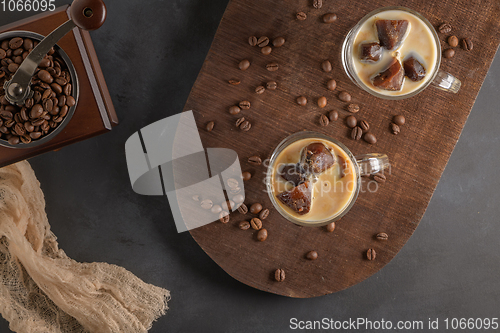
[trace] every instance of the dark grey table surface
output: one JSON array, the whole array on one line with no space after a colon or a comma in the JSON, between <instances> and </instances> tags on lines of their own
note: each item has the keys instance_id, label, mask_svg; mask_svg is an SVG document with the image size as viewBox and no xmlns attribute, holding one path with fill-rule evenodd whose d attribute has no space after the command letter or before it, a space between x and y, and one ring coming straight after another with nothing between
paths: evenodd
<instances>
[{"instance_id":1,"label":"dark grey table surface","mask_svg":"<svg viewBox=\"0 0 500 333\"><path fill-rule=\"evenodd\" d=\"M357 319L403 321L423 320L426 333L429 319L439 318L439 331L444 331L444 320L455 318L500 318L500 222L500 179L497 172L500 150L498 106L500 102L500 58L494 61L468 121L423 219L413 236L393 261L372 277L344 291L314 299L291 299L255 290L231 278L206 255L188 233L177 234L166 198L140 196L131 191L124 153L124 143L131 134L150 123L181 111L197 76L228 1L224 0L106 0L109 16L104 26L91 34L121 123L112 132L30 160L45 193L49 220L62 249L72 258L81 262L101 261L123 266L147 282L169 289L172 295L168 312L153 325L151 332L278 332L290 330L290 320ZM0 12L0 26L32 14ZM10 332L7 321L0 319L0 332ZM57 0L56 6L71 2Z\"/></svg>"}]
</instances>

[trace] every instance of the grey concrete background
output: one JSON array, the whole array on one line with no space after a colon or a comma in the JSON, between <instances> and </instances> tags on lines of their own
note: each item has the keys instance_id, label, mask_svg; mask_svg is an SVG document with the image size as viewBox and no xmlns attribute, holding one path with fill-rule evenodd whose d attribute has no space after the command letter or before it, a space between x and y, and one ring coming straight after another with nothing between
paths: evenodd
<instances>
[{"instance_id":1,"label":"grey concrete background","mask_svg":"<svg viewBox=\"0 0 500 333\"><path fill-rule=\"evenodd\" d=\"M134 194L129 184L124 152L124 142L135 131L157 120L181 111L202 64L228 0L150 0L106 0L110 15L102 29L91 33L121 124L111 133L30 160L45 193L49 220L62 248L75 260L84 262L103 261L125 267L145 281L171 290L170 310L153 325L152 332L288 332L290 317L306 320L365 318L372 320L422 320L427 328L428 318L440 318L440 331L444 331L444 318L475 318L500 317L500 258L499 231L500 200L498 169L500 146L498 107L500 103L500 58L495 60L465 128L427 211L416 232L394 260L378 273L361 283L342 292L313 299L291 299L255 290L232 279L208 257L187 233L177 234L165 198L145 197ZM0 25L31 15L27 13L14 14L0 11ZM10 332L6 321L0 318L0 332ZM55 1L58 6L70 1Z\"/></svg>"}]
</instances>

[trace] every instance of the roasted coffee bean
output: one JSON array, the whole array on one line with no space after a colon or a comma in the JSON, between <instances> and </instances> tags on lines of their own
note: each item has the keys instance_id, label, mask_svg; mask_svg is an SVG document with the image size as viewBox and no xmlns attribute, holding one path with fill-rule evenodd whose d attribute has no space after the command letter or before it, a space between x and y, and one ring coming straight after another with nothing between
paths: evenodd
<instances>
[{"instance_id":1,"label":"roasted coffee bean","mask_svg":"<svg viewBox=\"0 0 500 333\"><path fill-rule=\"evenodd\" d=\"M392 124L391 122L390 127L392 134L396 135L400 133L400 128L397 124L393 123Z\"/></svg>"},{"instance_id":2,"label":"roasted coffee bean","mask_svg":"<svg viewBox=\"0 0 500 333\"><path fill-rule=\"evenodd\" d=\"M355 128L357 124L357 119L353 116L352 115L347 117L346 118L346 125L350 128Z\"/></svg>"},{"instance_id":3,"label":"roasted coffee bean","mask_svg":"<svg viewBox=\"0 0 500 333\"><path fill-rule=\"evenodd\" d=\"M219 214L219 220L220 222L225 224L229 222L230 220L229 212L222 210Z\"/></svg>"},{"instance_id":4,"label":"roasted coffee bean","mask_svg":"<svg viewBox=\"0 0 500 333\"><path fill-rule=\"evenodd\" d=\"M347 106L347 110L352 113L355 113L359 112L360 108L358 104L350 104Z\"/></svg>"},{"instance_id":5,"label":"roasted coffee bean","mask_svg":"<svg viewBox=\"0 0 500 333\"><path fill-rule=\"evenodd\" d=\"M63 89L59 84L54 82L50 85L53 91L57 94L62 94L63 90Z\"/></svg>"},{"instance_id":6,"label":"roasted coffee bean","mask_svg":"<svg viewBox=\"0 0 500 333\"><path fill-rule=\"evenodd\" d=\"M251 227L249 222L247 221L243 221L239 223L238 227L242 230L247 230Z\"/></svg>"},{"instance_id":7,"label":"roasted coffee bean","mask_svg":"<svg viewBox=\"0 0 500 333\"><path fill-rule=\"evenodd\" d=\"M24 41L23 39L19 37L14 37L16 38L11 39L9 43L9 48L13 50L20 48L23 45Z\"/></svg>"},{"instance_id":8,"label":"roasted coffee bean","mask_svg":"<svg viewBox=\"0 0 500 333\"><path fill-rule=\"evenodd\" d=\"M328 117L331 122L336 121L338 120L338 116L339 116L337 111L333 110L329 112Z\"/></svg>"},{"instance_id":9,"label":"roasted coffee bean","mask_svg":"<svg viewBox=\"0 0 500 333\"><path fill-rule=\"evenodd\" d=\"M266 88L263 86L258 86L255 90L256 93L259 94L263 94L265 92Z\"/></svg>"},{"instance_id":10,"label":"roasted coffee bean","mask_svg":"<svg viewBox=\"0 0 500 333\"><path fill-rule=\"evenodd\" d=\"M270 213L269 209L263 209L259 214L259 218L262 220L264 220L268 217Z\"/></svg>"},{"instance_id":11,"label":"roasted coffee bean","mask_svg":"<svg viewBox=\"0 0 500 333\"><path fill-rule=\"evenodd\" d=\"M45 58L43 59L42 59L39 65L39 67L44 68L46 68L50 66L50 60L46 58Z\"/></svg>"},{"instance_id":12,"label":"roasted coffee bean","mask_svg":"<svg viewBox=\"0 0 500 333\"><path fill-rule=\"evenodd\" d=\"M373 176L374 180L378 183L385 183L386 181L386 176L382 173L378 173L374 175Z\"/></svg>"},{"instance_id":13,"label":"roasted coffee bean","mask_svg":"<svg viewBox=\"0 0 500 333\"><path fill-rule=\"evenodd\" d=\"M381 241L385 241L388 240L388 234L383 232L382 233L378 233L376 236L376 239Z\"/></svg>"},{"instance_id":14,"label":"roasted coffee bean","mask_svg":"<svg viewBox=\"0 0 500 333\"><path fill-rule=\"evenodd\" d=\"M55 123L59 123L63 121L64 117L60 116L53 116L53 120Z\"/></svg>"},{"instance_id":15,"label":"roasted coffee bean","mask_svg":"<svg viewBox=\"0 0 500 333\"><path fill-rule=\"evenodd\" d=\"M332 70L332 66L330 61L328 60L326 60L322 62L321 66L323 71L326 72L331 72Z\"/></svg>"},{"instance_id":16,"label":"roasted coffee bean","mask_svg":"<svg viewBox=\"0 0 500 333\"><path fill-rule=\"evenodd\" d=\"M248 42L251 47L252 45L252 47L257 45L257 41L258 41L257 37L253 36L250 36L252 37L249 37Z\"/></svg>"},{"instance_id":17,"label":"roasted coffee bean","mask_svg":"<svg viewBox=\"0 0 500 333\"><path fill-rule=\"evenodd\" d=\"M327 88L328 90L333 91L335 90L337 85L336 86L336 81L332 79L327 82Z\"/></svg>"},{"instance_id":18,"label":"roasted coffee bean","mask_svg":"<svg viewBox=\"0 0 500 333\"><path fill-rule=\"evenodd\" d=\"M9 49L9 42L8 40L4 40L4 42L3 40L0 47L4 50L5 50L5 51Z\"/></svg>"},{"instance_id":19,"label":"roasted coffee bean","mask_svg":"<svg viewBox=\"0 0 500 333\"><path fill-rule=\"evenodd\" d=\"M36 91L35 91L33 96L34 102L35 104L40 102L40 101L42 98L42 96L40 92Z\"/></svg>"},{"instance_id":20,"label":"roasted coffee bean","mask_svg":"<svg viewBox=\"0 0 500 333\"><path fill-rule=\"evenodd\" d=\"M364 135L364 139L367 143L371 144L375 144L377 141L376 136L372 133L367 133Z\"/></svg>"},{"instance_id":21,"label":"roasted coffee bean","mask_svg":"<svg viewBox=\"0 0 500 333\"><path fill-rule=\"evenodd\" d=\"M214 121L211 121L207 123L206 125L206 129L209 133L210 132L214 129L215 123Z\"/></svg>"},{"instance_id":22,"label":"roasted coffee bean","mask_svg":"<svg viewBox=\"0 0 500 333\"><path fill-rule=\"evenodd\" d=\"M248 208L243 202L238 208L238 212L241 214L243 214L243 215L248 213Z\"/></svg>"},{"instance_id":23,"label":"roasted coffee bean","mask_svg":"<svg viewBox=\"0 0 500 333\"><path fill-rule=\"evenodd\" d=\"M455 54L455 50L451 48L444 50L443 53L443 57L446 58L452 58Z\"/></svg>"},{"instance_id":24,"label":"roasted coffee bean","mask_svg":"<svg viewBox=\"0 0 500 333\"><path fill-rule=\"evenodd\" d=\"M50 121L49 124L50 128L54 128L57 127L58 124L56 122L52 121Z\"/></svg>"},{"instance_id":25,"label":"roasted coffee bean","mask_svg":"<svg viewBox=\"0 0 500 333\"><path fill-rule=\"evenodd\" d=\"M473 48L473 44L472 40L468 38L465 38L461 40L461 45L462 49L463 49L467 51L471 51Z\"/></svg>"},{"instance_id":26,"label":"roasted coffee bean","mask_svg":"<svg viewBox=\"0 0 500 333\"><path fill-rule=\"evenodd\" d=\"M322 114L319 119L319 121L320 125L324 127L324 126L328 126L329 124L329 120L327 116L323 114Z\"/></svg>"},{"instance_id":27,"label":"roasted coffee bean","mask_svg":"<svg viewBox=\"0 0 500 333\"><path fill-rule=\"evenodd\" d=\"M66 99L66 105L68 105L70 107L74 106L76 104L76 100L71 96L67 96Z\"/></svg>"},{"instance_id":28,"label":"roasted coffee bean","mask_svg":"<svg viewBox=\"0 0 500 333\"><path fill-rule=\"evenodd\" d=\"M370 127L368 122L366 120L362 120L359 122L359 126L364 132L368 131Z\"/></svg>"},{"instance_id":29,"label":"roasted coffee bean","mask_svg":"<svg viewBox=\"0 0 500 333\"><path fill-rule=\"evenodd\" d=\"M36 119L42 116L43 111L43 107L39 104L35 104L31 110L30 114L30 118L32 119Z\"/></svg>"},{"instance_id":30,"label":"roasted coffee bean","mask_svg":"<svg viewBox=\"0 0 500 333\"><path fill-rule=\"evenodd\" d=\"M238 118L235 123L236 127L240 127L240 126L245 120L245 118L243 117L239 118Z\"/></svg>"},{"instance_id":31,"label":"roasted coffee bean","mask_svg":"<svg viewBox=\"0 0 500 333\"><path fill-rule=\"evenodd\" d=\"M42 96L42 100L45 100L51 97L52 95L52 91L51 89L47 89L43 92Z\"/></svg>"},{"instance_id":32,"label":"roasted coffee bean","mask_svg":"<svg viewBox=\"0 0 500 333\"><path fill-rule=\"evenodd\" d=\"M299 96L296 100L297 104L302 105L300 106L305 106L307 103L307 98L304 96Z\"/></svg>"},{"instance_id":33,"label":"roasted coffee bean","mask_svg":"<svg viewBox=\"0 0 500 333\"><path fill-rule=\"evenodd\" d=\"M0 112L0 117L6 120L12 119L13 117L13 113L9 111L3 110L1 111Z\"/></svg>"},{"instance_id":34,"label":"roasted coffee bean","mask_svg":"<svg viewBox=\"0 0 500 333\"><path fill-rule=\"evenodd\" d=\"M306 258L309 260L316 260L318 258L318 254L317 252L313 250L314 251L310 251L306 254Z\"/></svg>"},{"instance_id":35,"label":"roasted coffee bean","mask_svg":"<svg viewBox=\"0 0 500 333\"><path fill-rule=\"evenodd\" d=\"M25 144L27 144L31 143L32 139L31 138L28 134L24 134L20 136L20 141Z\"/></svg>"},{"instance_id":36,"label":"roasted coffee bean","mask_svg":"<svg viewBox=\"0 0 500 333\"><path fill-rule=\"evenodd\" d=\"M28 51L32 49L33 49L33 41L31 39L27 38L25 38L23 42L23 44L24 50Z\"/></svg>"},{"instance_id":37,"label":"roasted coffee bean","mask_svg":"<svg viewBox=\"0 0 500 333\"><path fill-rule=\"evenodd\" d=\"M403 126L405 123L405 117L401 115L397 115L393 117L393 121L396 125L401 126Z\"/></svg>"},{"instance_id":38,"label":"roasted coffee bean","mask_svg":"<svg viewBox=\"0 0 500 333\"><path fill-rule=\"evenodd\" d=\"M62 96L59 96L58 100L58 104L56 104L60 107L64 107L62 106L66 105L66 96L64 95L60 95Z\"/></svg>"},{"instance_id":39,"label":"roasted coffee bean","mask_svg":"<svg viewBox=\"0 0 500 333\"><path fill-rule=\"evenodd\" d=\"M250 212L253 214L259 214L262 210L263 208L261 204L259 203L256 203L252 204L250 208Z\"/></svg>"},{"instance_id":40,"label":"roasted coffee bean","mask_svg":"<svg viewBox=\"0 0 500 333\"><path fill-rule=\"evenodd\" d=\"M25 132L24 125L20 123L16 123L13 128L14 133L20 136L24 134L25 134Z\"/></svg>"},{"instance_id":41,"label":"roasted coffee bean","mask_svg":"<svg viewBox=\"0 0 500 333\"><path fill-rule=\"evenodd\" d=\"M59 116L65 117L67 115L69 108L67 105L64 105L64 106L60 108L59 112Z\"/></svg>"},{"instance_id":42,"label":"roasted coffee bean","mask_svg":"<svg viewBox=\"0 0 500 333\"><path fill-rule=\"evenodd\" d=\"M26 100L25 103L25 107L27 108L31 108L34 104L34 99L32 98L30 98Z\"/></svg>"},{"instance_id":43,"label":"roasted coffee bean","mask_svg":"<svg viewBox=\"0 0 500 333\"><path fill-rule=\"evenodd\" d=\"M278 37L273 40L273 46L278 47L280 47L284 45L285 41L286 40L282 37Z\"/></svg>"},{"instance_id":44,"label":"roasted coffee bean","mask_svg":"<svg viewBox=\"0 0 500 333\"><path fill-rule=\"evenodd\" d=\"M452 30L452 29L451 25L447 24L448 23L444 23L440 25L438 29L439 32L442 33L446 34L451 32Z\"/></svg>"},{"instance_id":45,"label":"roasted coffee bean","mask_svg":"<svg viewBox=\"0 0 500 333\"><path fill-rule=\"evenodd\" d=\"M281 282L283 282L285 279L285 271L282 269L277 269L275 272L275 276L274 276L276 281Z\"/></svg>"},{"instance_id":46,"label":"roasted coffee bean","mask_svg":"<svg viewBox=\"0 0 500 333\"><path fill-rule=\"evenodd\" d=\"M252 104L248 101L242 101L239 103L239 107L243 110L247 110L250 109L251 105Z\"/></svg>"},{"instance_id":47,"label":"roasted coffee bean","mask_svg":"<svg viewBox=\"0 0 500 333\"><path fill-rule=\"evenodd\" d=\"M328 224L325 227L328 232L332 232L334 231L336 226L335 223L336 222L332 222Z\"/></svg>"},{"instance_id":48,"label":"roasted coffee bean","mask_svg":"<svg viewBox=\"0 0 500 333\"><path fill-rule=\"evenodd\" d=\"M242 82L240 80L232 79L228 81L229 84L233 86L236 86ZM56 81L57 83L57 80Z\"/></svg>"},{"instance_id":49,"label":"roasted coffee bean","mask_svg":"<svg viewBox=\"0 0 500 333\"><path fill-rule=\"evenodd\" d=\"M366 254L367 258L367 259L371 261L376 259L376 251L373 249L369 249Z\"/></svg>"},{"instance_id":50,"label":"roasted coffee bean","mask_svg":"<svg viewBox=\"0 0 500 333\"><path fill-rule=\"evenodd\" d=\"M4 126L8 128L10 128L14 126L15 125L15 121L13 119L9 119L4 121Z\"/></svg>"},{"instance_id":51,"label":"roasted coffee bean","mask_svg":"<svg viewBox=\"0 0 500 333\"><path fill-rule=\"evenodd\" d=\"M202 201L200 205L201 205L202 208L208 210L212 208L213 207L213 203L210 199L206 199Z\"/></svg>"},{"instance_id":52,"label":"roasted coffee bean","mask_svg":"<svg viewBox=\"0 0 500 333\"><path fill-rule=\"evenodd\" d=\"M0 71L0 78L3 78L5 76L5 72L1 70Z\"/></svg>"},{"instance_id":53,"label":"roasted coffee bean","mask_svg":"<svg viewBox=\"0 0 500 333\"><path fill-rule=\"evenodd\" d=\"M44 111L45 111L50 113L54 108L54 104L52 100L50 99L45 99L43 103L43 107Z\"/></svg>"},{"instance_id":54,"label":"roasted coffee bean","mask_svg":"<svg viewBox=\"0 0 500 333\"><path fill-rule=\"evenodd\" d=\"M20 123L22 121L20 117L20 115L21 114L17 113L15 114L14 115L13 119L16 123Z\"/></svg>"},{"instance_id":55,"label":"roasted coffee bean","mask_svg":"<svg viewBox=\"0 0 500 333\"><path fill-rule=\"evenodd\" d=\"M328 13L324 15L323 16L323 22L329 24L335 22L337 19L337 15L333 13Z\"/></svg>"},{"instance_id":56,"label":"roasted coffee bean","mask_svg":"<svg viewBox=\"0 0 500 333\"><path fill-rule=\"evenodd\" d=\"M257 240L261 242L265 241L267 239L268 235L267 229L263 228L259 230L257 234Z\"/></svg>"},{"instance_id":57,"label":"roasted coffee bean","mask_svg":"<svg viewBox=\"0 0 500 333\"><path fill-rule=\"evenodd\" d=\"M9 132L9 129L5 126L0 126L0 133L5 134Z\"/></svg>"},{"instance_id":58,"label":"roasted coffee bean","mask_svg":"<svg viewBox=\"0 0 500 333\"><path fill-rule=\"evenodd\" d=\"M37 140L35 139L39 139L42 135L42 133L40 132L32 132L29 134L31 138Z\"/></svg>"},{"instance_id":59,"label":"roasted coffee bean","mask_svg":"<svg viewBox=\"0 0 500 333\"><path fill-rule=\"evenodd\" d=\"M323 4L323 1L321 0L313 0L313 6L315 9L319 9L322 8Z\"/></svg>"},{"instance_id":60,"label":"roasted coffee bean","mask_svg":"<svg viewBox=\"0 0 500 333\"><path fill-rule=\"evenodd\" d=\"M303 12L300 12L296 13L296 16L297 20L303 21L307 19L307 14Z\"/></svg>"},{"instance_id":61,"label":"roasted coffee bean","mask_svg":"<svg viewBox=\"0 0 500 333\"><path fill-rule=\"evenodd\" d=\"M266 65L266 69L269 71L274 71L278 70L279 66L277 63L270 63Z\"/></svg>"},{"instance_id":62,"label":"roasted coffee bean","mask_svg":"<svg viewBox=\"0 0 500 333\"><path fill-rule=\"evenodd\" d=\"M252 126L250 122L246 120L239 126L240 130L245 132L250 130Z\"/></svg>"},{"instance_id":63,"label":"roasted coffee bean","mask_svg":"<svg viewBox=\"0 0 500 333\"><path fill-rule=\"evenodd\" d=\"M362 136L363 132L361 128L357 126L356 127L355 126L351 132L351 138L354 140L360 140Z\"/></svg>"},{"instance_id":64,"label":"roasted coffee bean","mask_svg":"<svg viewBox=\"0 0 500 333\"><path fill-rule=\"evenodd\" d=\"M260 157L258 156L252 156L248 158L248 163L252 164L253 165L257 165L255 166L261 165L262 161Z\"/></svg>"},{"instance_id":65,"label":"roasted coffee bean","mask_svg":"<svg viewBox=\"0 0 500 333\"><path fill-rule=\"evenodd\" d=\"M448 44L452 47L457 47L459 43L459 41L457 37L453 35L451 36L449 36L447 40Z\"/></svg>"},{"instance_id":66,"label":"roasted coffee bean","mask_svg":"<svg viewBox=\"0 0 500 333\"><path fill-rule=\"evenodd\" d=\"M229 108L229 112L231 115L235 115L240 113L241 111L241 109L237 106L234 105Z\"/></svg>"},{"instance_id":67,"label":"roasted coffee bean","mask_svg":"<svg viewBox=\"0 0 500 333\"><path fill-rule=\"evenodd\" d=\"M270 41L268 37L267 36L263 36L259 38L257 42L257 45L262 48L263 47L267 46L268 45Z\"/></svg>"},{"instance_id":68,"label":"roasted coffee bean","mask_svg":"<svg viewBox=\"0 0 500 333\"><path fill-rule=\"evenodd\" d=\"M34 131L34 127L31 123L31 122L26 121L24 124L24 126L27 132L32 132Z\"/></svg>"},{"instance_id":69,"label":"roasted coffee bean","mask_svg":"<svg viewBox=\"0 0 500 333\"><path fill-rule=\"evenodd\" d=\"M250 222L252 228L256 230L260 230L262 227L262 221L258 218L252 218Z\"/></svg>"},{"instance_id":70,"label":"roasted coffee bean","mask_svg":"<svg viewBox=\"0 0 500 333\"><path fill-rule=\"evenodd\" d=\"M245 171L241 173L241 180L242 178L244 182L248 181L252 178L252 174L250 172L246 171Z\"/></svg>"},{"instance_id":71,"label":"roasted coffee bean","mask_svg":"<svg viewBox=\"0 0 500 333\"><path fill-rule=\"evenodd\" d=\"M350 102L351 100L351 95L348 93L344 91L340 92L338 96L341 101L346 102Z\"/></svg>"},{"instance_id":72,"label":"roasted coffee bean","mask_svg":"<svg viewBox=\"0 0 500 333\"><path fill-rule=\"evenodd\" d=\"M326 107L327 103L327 98L323 96L319 98L317 102L318 107L322 108Z\"/></svg>"},{"instance_id":73,"label":"roasted coffee bean","mask_svg":"<svg viewBox=\"0 0 500 333\"><path fill-rule=\"evenodd\" d=\"M247 70L250 66L250 61L247 59L243 59L245 60L240 61L239 65L239 69L245 71L243 70Z\"/></svg>"},{"instance_id":74,"label":"roasted coffee bean","mask_svg":"<svg viewBox=\"0 0 500 333\"><path fill-rule=\"evenodd\" d=\"M8 140L9 144L14 145L15 145L19 144L20 140L18 136L12 135L14 136L11 136Z\"/></svg>"},{"instance_id":75,"label":"roasted coffee bean","mask_svg":"<svg viewBox=\"0 0 500 333\"><path fill-rule=\"evenodd\" d=\"M261 48L261 52L262 54L267 55L271 54L272 50L272 48L270 46L266 46Z\"/></svg>"},{"instance_id":76,"label":"roasted coffee bean","mask_svg":"<svg viewBox=\"0 0 500 333\"><path fill-rule=\"evenodd\" d=\"M55 76L56 74L56 72L54 68L52 67L50 67L46 69L48 73L52 76Z\"/></svg>"},{"instance_id":77,"label":"roasted coffee bean","mask_svg":"<svg viewBox=\"0 0 500 333\"><path fill-rule=\"evenodd\" d=\"M275 90L277 87L277 83L274 81L268 81L266 85L267 89L271 90Z\"/></svg>"},{"instance_id":78,"label":"roasted coffee bean","mask_svg":"<svg viewBox=\"0 0 500 333\"><path fill-rule=\"evenodd\" d=\"M53 82L53 78L49 73L48 71L44 70L40 70L38 73L38 78L44 82L48 84L49 84Z\"/></svg>"},{"instance_id":79,"label":"roasted coffee bean","mask_svg":"<svg viewBox=\"0 0 500 333\"><path fill-rule=\"evenodd\" d=\"M15 63L10 63L8 66L8 71L12 73L16 73L16 72L19 67L19 65Z\"/></svg>"},{"instance_id":80,"label":"roasted coffee bean","mask_svg":"<svg viewBox=\"0 0 500 333\"><path fill-rule=\"evenodd\" d=\"M6 57L6 53L5 50L1 49L0 50L0 60L5 58Z\"/></svg>"},{"instance_id":81,"label":"roasted coffee bean","mask_svg":"<svg viewBox=\"0 0 500 333\"><path fill-rule=\"evenodd\" d=\"M45 124L45 120L43 119L39 119L35 120L31 122L33 126L41 126Z\"/></svg>"}]
</instances>

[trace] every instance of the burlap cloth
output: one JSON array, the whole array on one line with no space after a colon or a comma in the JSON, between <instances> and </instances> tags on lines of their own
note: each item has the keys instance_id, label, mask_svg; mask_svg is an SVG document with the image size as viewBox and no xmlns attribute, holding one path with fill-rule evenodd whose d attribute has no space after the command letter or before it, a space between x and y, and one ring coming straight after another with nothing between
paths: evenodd
<instances>
[{"instance_id":1,"label":"burlap cloth","mask_svg":"<svg viewBox=\"0 0 500 333\"><path fill-rule=\"evenodd\" d=\"M16 332L146 332L157 318L165 313L170 295L169 291L146 283L123 268L105 263L79 263L67 257L63 250L59 249L55 236L51 231L45 211L45 200L38 181L28 162L21 162L0 169L0 313L10 324L10 329Z\"/></svg>"}]
</instances>

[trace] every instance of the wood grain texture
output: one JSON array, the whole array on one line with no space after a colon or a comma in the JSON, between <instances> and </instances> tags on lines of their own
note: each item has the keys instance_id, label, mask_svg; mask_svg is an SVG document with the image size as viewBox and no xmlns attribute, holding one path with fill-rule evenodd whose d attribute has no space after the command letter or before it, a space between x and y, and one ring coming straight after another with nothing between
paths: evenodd
<instances>
[{"instance_id":1,"label":"wood grain texture","mask_svg":"<svg viewBox=\"0 0 500 333\"><path fill-rule=\"evenodd\" d=\"M90 58L90 70L96 78L97 86L103 98L105 112L112 126L118 125L118 120L111 99L88 32L83 32L82 37L85 49L80 48L77 43L73 32L69 32L57 43L67 54L72 61L78 76L80 93L79 100L74 115L62 132L45 144L38 147L23 149L0 147L0 167L44 153L59 149L65 146L109 131L104 125L99 108L90 83L82 57L82 52ZM47 12L1 27L0 33L8 31L18 30L31 31L45 36L60 25L68 20L67 6L58 7L54 12Z\"/></svg>"},{"instance_id":2,"label":"wood grain texture","mask_svg":"<svg viewBox=\"0 0 500 333\"><path fill-rule=\"evenodd\" d=\"M254 176L246 185L246 204L259 202L272 211L264 226L270 233L266 242L257 242L255 231L238 229L237 223L252 216L233 213L227 225L218 222L190 231L193 237L213 260L237 280L261 290L292 297L312 297L339 291L366 279L387 264L405 244L420 222L469 114L500 41L500 2L493 0L451 1L412 0L402 1L325 1L322 9L314 9L310 1L250 0L232 0L227 8L205 62L186 104L185 110L193 110L205 147L222 147L234 149L239 155L243 169L251 172ZM340 51L343 38L352 26L371 10L388 5L406 6L420 12L436 27L445 22L451 23L455 36L472 38L474 50L469 53L458 48L454 59L443 59L441 68L462 80L462 88L456 96L430 87L416 97L399 101L379 100L358 88L344 74L340 61ZM249 156L258 155L266 160L281 140L293 133L305 130L314 130L342 141L356 154L379 152L388 154L392 167L388 180L374 193L364 191L350 212L338 223L335 231L329 234L322 228L301 227L286 221L272 207L263 183L265 166L253 167L246 162ZM354 101L362 107L356 118L367 120L379 141L374 145L351 140L343 119L349 114L345 111L346 104L337 99L337 94L343 90L350 92ZM285 45L266 56L261 54L260 49L249 45L247 39L252 36L285 37ZM240 113L254 125L249 132L240 132L234 124L237 117L228 114L228 107L248 99L252 104L251 109ZM408 122L396 137L389 130L390 119L397 114L403 114ZM340 119L326 127L319 127L319 116L331 110L339 110ZM253 89L270 80L278 81L278 89L257 96ZM339 20L329 25L321 22L321 16L329 12L336 12ZM286 270L286 281L274 282L273 273L278 267ZM331 60L334 68L330 74L321 71L321 61ZM250 59L251 67L243 72L237 68L241 59ZM299 107L294 101L301 94L310 100L306 107ZM326 82L332 78L337 80L337 91L331 92L326 89ZM317 107L316 101L321 96L328 97L328 106L322 110ZM305 253L315 249L320 257L314 261L305 260ZM389 233L389 241L381 242L374 238L379 231ZM370 247L376 250L377 258L373 261L366 260L366 252ZM264 66L270 62L278 62L280 69L269 73ZM301 10L308 14L306 21L296 21L295 14ZM212 120L216 122L214 131L204 131L205 124ZM446 39L449 35L440 34L442 49L447 48ZM227 81L234 78L241 80L241 85L230 86Z\"/></svg>"}]
</instances>

